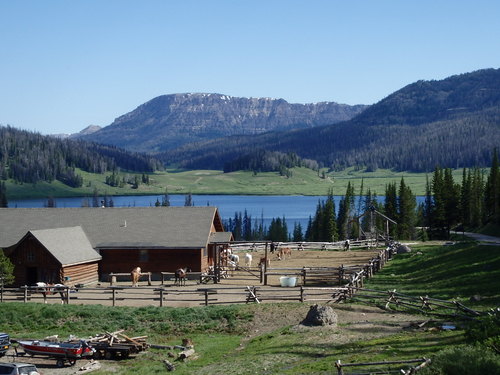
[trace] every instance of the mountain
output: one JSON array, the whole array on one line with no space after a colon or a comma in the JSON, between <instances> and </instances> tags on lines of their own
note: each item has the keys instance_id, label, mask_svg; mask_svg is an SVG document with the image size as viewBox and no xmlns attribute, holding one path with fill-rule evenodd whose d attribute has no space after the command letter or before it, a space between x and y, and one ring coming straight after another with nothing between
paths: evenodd
<instances>
[{"instance_id":1,"label":"mountain","mask_svg":"<svg viewBox=\"0 0 500 375\"><path fill-rule=\"evenodd\" d=\"M65 133L55 134L51 134L50 136L55 138L62 139L72 138L73 139L78 138L85 135L91 134L101 129L101 127L97 125L90 125L85 128L80 131L81 132L71 134Z\"/></svg>"},{"instance_id":2,"label":"mountain","mask_svg":"<svg viewBox=\"0 0 500 375\"><path fill-rule=\"evenodd\" d=\"M243 98L217 94L187 93L159 96L141 105L131 112L119 117L110 125L90 134L78 136L82 139L114 145L134 151L151 152L168 150L188 143L235 135L254 135L272 131L300 128L309 128L336 123L350 119L364 110L368 106L360 105L353 106L331 102L324 102L313 104L291 104L282 99L258 98Z\"/></svg>"},{"instance_id":3,"label":"mountain","mask_svg":"<svg viewBox=\"0 0 500 375\"><path fill-rule=\"evenodd\" d=\"M436 167L464 167L489 165L493 148L500 146L500 69L487 69L454 76L438 81L418 81L399 90L368 108L352 119L339 124L302 130L285 131L251 136L235 136L187 145L165 152L160 156L166 163L188 168L207 168L222 169L225 165L246 154L254 154L260 150L270 150L287 153L295 153L300 157L318 161L321 165L336 169L352 166L368 167L369 169L392 168L399 170L428 171Z\"/></svg>"}]
</instances>

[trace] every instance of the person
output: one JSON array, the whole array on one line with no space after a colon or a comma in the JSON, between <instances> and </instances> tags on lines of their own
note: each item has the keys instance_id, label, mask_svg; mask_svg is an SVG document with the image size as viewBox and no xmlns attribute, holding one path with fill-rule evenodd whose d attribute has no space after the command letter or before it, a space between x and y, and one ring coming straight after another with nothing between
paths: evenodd
<instances>
[{"instance_id":1,"label":"person","mask_svg":"<svg viewBox=\"0 0 500 375\"><path fill-rule=\"evenodd\" d=\"M349 250L350 246L350 242L349 239L347 239L344 244L344 249L345 251Z\"/></svg>"}]
</instances>

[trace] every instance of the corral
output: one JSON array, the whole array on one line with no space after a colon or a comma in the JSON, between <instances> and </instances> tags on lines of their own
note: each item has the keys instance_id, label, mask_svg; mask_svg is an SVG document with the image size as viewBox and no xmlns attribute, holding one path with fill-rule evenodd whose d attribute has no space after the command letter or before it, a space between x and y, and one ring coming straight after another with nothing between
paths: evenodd
<instances>
[{"instance_id":1,"label":"corral","mask_svg":"<svg viewBox=\"0 0 500 375\"><path fill-rule=\"evenodd\" d=\"M199 272L182 287L174 286L174 279L167 278L164 282L154 281L149 285L148 277L143 277L139 282L139 287L132 288L130 281L119 281L111 285L105 282L89 287L69 289L69 297L65 302L72 304L96 304L126 306L191 306L213 304L259 302L292 300L299 301L332 300L335 295L349 293L344 286L348 280L344 279L339 280L339 269L349 270L352 266L358 270L369 272L366 268L380 255L381 250L372 249L368 250L335 251L293 250L291 257L278 261L276 254L268 254L271 261L267 271L267 285L260 285L261 270L256 264L251 267L238 267L218 284L213 284L210 279L205 283L200 283ZM3 301L15 300L39 302L43 302L43 297L28 289L5 289L1 297ZM280 275L293 275L300 274L297 280L297 287L280 287ZM47 297L47 303L62 303L59 294ZM256 251L252 253L254 259L264 256L264 252ZM257 299L249 298L253 292L257 294ZM307 276L303 277L304 269ZM306 286L303 280L307 280Z\"/></svg>"}]
</instances>

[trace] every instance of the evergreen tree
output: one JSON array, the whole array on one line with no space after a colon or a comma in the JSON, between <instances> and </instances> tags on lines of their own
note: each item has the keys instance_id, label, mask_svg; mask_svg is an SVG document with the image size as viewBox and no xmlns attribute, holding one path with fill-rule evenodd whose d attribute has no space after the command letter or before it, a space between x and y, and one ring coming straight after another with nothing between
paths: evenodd
<instances>
[{"instance_id":1,"label":"evergreen tree","mask_svg":"<svg viewBox=\"0 0 500 375\"><path fill-rule=\"evenodd\" d=\"M310 215L309 218L308 223L304 237L306 241L313 242L312 231L312 218Z\"/></svg>"},{"instance_id":2,"label":"evergreen tree","mask_svg":"<svg viewBox=\"0 0 500 375\"><path fill-rule=\"evenodd\" d=\"M415 211L416 205L416 198L413 194L411 190L405 183L402 177L400 184L398 198L397 233L399 239L413 239L415 234L415 227L416 215Z\"/></svg>"},{"instance_id":3,"label":"evergreen tree","mask_svg":"<svg viewBox=\"0 0 500 375\"><path fill-rule=\"evenodd\" d=\"M100 207L99 201L99 197L97 188L95 186L93 191L92 206L95 207Z\"/></svg>"},{"instance_id":4,"label":"evergreen tree","mask_svg":"<svg viewBox=\"0 0 500 375\"><path fill-rule=\"evenodd\" d=\"M8 208L7 191L5 183L5 182L1 181L3 182L0 182L0 208Z\"/></svg>"},{"instance_id":5,"label":"evergreen tree","mask_svg":"<svg viewBox=\"0 0 500 375\"><path fill-rule=\"evenodd\" d=\"M398 222L398 203L397 190L396 183L394 182L387 185L386 184L385 195L384 212L386 216ZM390 227L390 236L394 237L397 233L396 232L396 228Z\"/></svg>"},{"instance_id":6,"label":"evergreen tree","mask_svg":"<svg viewBox=\"0 0 500 375\"><path fill-rule=\"evenodd\" d=\"M333 189L329 189L328 196L326 202L323 208L323 224L323 235L321 239L322 241L333 242L338 235L337 230L335 209L335 205L333 193Z\"/></svg>"},{"instance_id":7,"label":"evergreen tree","mask_svg":"<svg viewBox=\"0 0 500 375\"><path fill-rule=\"evenodd\" d=\"M472 189L471 172L465 168L463 170L461 190L460 197L460 216L462 225L462 229L469 228L471 224L471 211L472 193Z\"/></svg>"},{"instance_id":8,"label":"evergreen tree","mask_svg":"<svg viewBox=\"0 0 500 375\"><path fill-rule=\"evenodd\" d=\"M243 217L242 228L242 236L244 240L248 241L252 240L253 236L252 229L252 222L251 215L248 215L248 213L246 209L245 209Z\"/></svg>"},{"instance_id":9,"label":"evergreen tree","mask_svg":"<svg viewBox=\"0 0 500 375\"><path fill-rule=\"evenodd\" d=\"M194 206L194 204L192 199L192 195L193 194L189 193L185 196L185 201L184 206Z\"/></svg>"},{"instance_id":10,"label":"evergreen tree","mask_svg":"<svg viewBox=\"0 0 500 375\"><path fill-rule=\"evenodd\" d=\"M432 232L431 234L433 238L447 238L447 228L448 228L446 216L446 196L444 180L444 175L442 169L436 166L433 176L432 184L433 198L432 212L431 216L432 224Z\"/></svg>"},{"instance_id":11,"label":"evergreen tree","mask_svg":"<svg viewBox=\"0 0 500 375\"><path fill-rule=\"evenodd\" d=\"M162 198L161 206L166 207L170 206L170 198L166 187L165 192Z\"/></svg>"},{"instance_id":12,"label":"evergreen tree","mask_svg":"<svg viewBox=\"0 0 500 375\"><path fill-rule=\"evenodd\" d=\"M484 221L484 214L485 210L484 205L484 182L482 173L480 169L474 168L472 173L471 186L472 195L471 206L471 228L477 228L481 227Z\"/></svg>"},{"instance_id":13,"label":"evergreen tree","mask_svg":"<svg viewBox=\"0 0 500 375\"><path fill-rule=\"evenodd\" d=\"M492 162L489 175L486 182L485 191L485 218L486 222L490 222L496 224L500 224L500 169L497 149L495 149L493 153Z\"/></svg>"},{"instance_id":14,"label":"evergreen tree","mask_svg":"<svg viewBox=\"0 0 500 375\"><path fill-rule=\"evenodd\" d=\"M338 235L340 240L349 238L352 233L349 232L349 219L353 216L354 204L354 189L352 185L348 182L345 196L341 200L339 204L339 208L337 220Z\"/></svg>"},{"instance_id":15,"label":"evergreen tree","mask_svg":"<svg viewBox=\"0 0 500 375\"><path fill-rule=\"evenodd\" d=\"M300 242L304 241L304 239L302 231L302 227L300 223L300 222L294 224L293 237L293 241L296 242Z\"/></svg>"},{"instance_id":16,"label":"evergreen tree","mask_svg":"<svg viewBox=\"0 0 500 375\"><path fill-rule=\"evenodd\" d=\"M447 237L449 238L451 229L457 224L460 218L460 186L456 184L453 179L452 171L449 167L444 170L443 183L443 197L445 201L445 215L446 221Z\"/></svg>"}]
</instances>

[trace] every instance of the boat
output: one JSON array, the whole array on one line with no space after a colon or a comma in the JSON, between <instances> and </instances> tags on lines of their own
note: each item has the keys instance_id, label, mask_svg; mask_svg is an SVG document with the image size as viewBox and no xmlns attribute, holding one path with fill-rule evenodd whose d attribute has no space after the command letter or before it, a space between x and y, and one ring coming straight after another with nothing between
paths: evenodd
<instances>
[{"instance_id":1,"label":"boat","mask_svg":"<svg viewBox=\"0 0 500 375\"><path fill-rule=\"evenodd\" d=\"M77 359L93 356L94 352L93 348L90 346L83 340L76 342L59 342L32 340L21 340L17 342L23 349L25 353L33 356L37 355L57 359L57 367L62 367L67 361L70 365L74 365Z\"/></svg>"}]
</instances>

